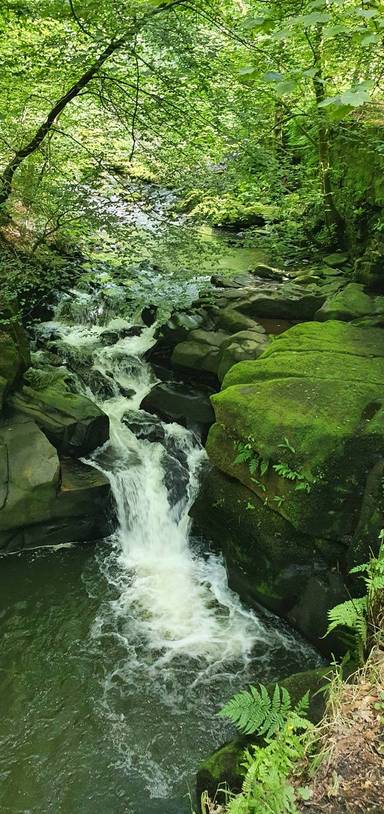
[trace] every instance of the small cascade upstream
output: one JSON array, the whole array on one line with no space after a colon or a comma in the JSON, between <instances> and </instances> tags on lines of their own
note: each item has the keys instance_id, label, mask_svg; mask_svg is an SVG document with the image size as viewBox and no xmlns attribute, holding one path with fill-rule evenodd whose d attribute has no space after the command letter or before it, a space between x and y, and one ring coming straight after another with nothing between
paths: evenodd
<instances>
[{"instance_id":1,"label":"small cascade upstream","mask_svg":"<svg viewBox=\"0 0 384 814\"><path fill-rule=\"evenodd\" d=\"M156 326L146 327L117 285L110 290L74 291L59 302L54 319L38 328L39 347L50 349L53 345L75 387L98 403L110 418L110 440L86 461L107 475L114 495L115 532L97 546L81 576L82 591L88 599L76 594L87 620L85 634L68 629L69 642L65 652L73 674L78 674L72 720L87 722L70 771L76 777L79 758L87 766L95 764L93 784L76 784L71 807L56 810L122 814L187 814L191 807L186 795L199 761L232 732L225 722L217 718L217 710L235 692L248 683L265 682L318 663L318 657L303 641L273 617L258 615L246 609L228 585L225 565L220 556L210 553L207 541L194 538L188 513L198 491L200 474L208 461L198 438L184 427L149 416L140 409L141 402L157 380L146 357L156 340ZM60 733L65 755L71 754L70 729L67 719ZM77 710L87 708L84 719ZM92 750L101 749L96 760Z\"/></svg>"}]
</instances>

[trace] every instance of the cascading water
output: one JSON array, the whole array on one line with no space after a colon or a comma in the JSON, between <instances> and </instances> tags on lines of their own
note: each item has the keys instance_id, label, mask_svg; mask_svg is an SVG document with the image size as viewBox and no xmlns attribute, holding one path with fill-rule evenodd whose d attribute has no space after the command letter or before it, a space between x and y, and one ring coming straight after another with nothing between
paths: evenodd
<instances>
[{"instance_id":1,"label":"cascading water","mask_svg":"<svg viewBox=\"0 0 384 814\"><path fill-rule=\"evenodd\" d=\"M200 469L207 465L206 456L194 434L177 424L166 424L154 418L150 434L142 432L142 420L149 420L140 410L140 404L156 380L144 356L154 343L156 328L137 325L133 307L130 315L123 309L124 294L115 289L90 293L74 292L60 303L53 322L40 326L40 339L54 336L56 351L76 377L76 386L97 401L110 418L110 441L88 461L103 471L110 480L116 506L116 530L110 538L99 545L81 576L88 598L86 632L69 632L65 652L66 668L78 675L73 712L67 713L75 728L83 733L73 759L67 719L60 733L75 784L71 804L64 803L60 786L53 803L48 793L28 810L34 814L52 811L91 814L179 814L190 811L187 788L200 759L229 734L226 724L215 717L218 708L235 691L250 682L276 680L280 675L317 664L317 654L273 618L262 618L245 609L228 586L225 567L221 558L208 552L203 541L192 539L188 512L198 489ZM91 782L82 784L79 763L91 773ZM49 770L44 767L43 774L48 784ZM89 710L79 718L78 708ZM8 809L13 814L26 809ZM92 750L100 749L97 759Z\"/></svg>"}]
</instances>

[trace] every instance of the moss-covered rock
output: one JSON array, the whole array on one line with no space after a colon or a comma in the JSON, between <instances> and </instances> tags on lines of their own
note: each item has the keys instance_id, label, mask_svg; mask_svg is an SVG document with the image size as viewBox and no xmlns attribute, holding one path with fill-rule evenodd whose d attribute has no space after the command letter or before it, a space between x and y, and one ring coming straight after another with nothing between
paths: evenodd
<instances>
[{"instance_id":1,"label":"moss-covered rock","mask_svg":"<svg viewBox=\"0 0 384 814\"><path fill-rule=\"evenodd\" d=\"M366 559L384 523L381 471L384 460L384 403L382 385L384 378L384 338L382 330L357 328L341 322L298 324L275 340L258 360L242 362L232 368L224 379L222 392L212 397L216 421L209 433L207 448L210 459L227 477L209 474L209 489L204 488L193 512L214 540L221 540L233 580L240 592L289 618L306 635L313 640L325 633L327 609L345 597L344 581L337 574L346 575L350 564ZM246 447L245 461L237 457Z\"/></svg>"},{"instance_id":2,"label":"moss-covered rock","mask_svg":"<svg viewBox=\"0 0 384 814\"><path fill-rule=\"evenodd\" d=\"M356 523L367 476L379 457L384 455L384 408L381 385L355 382L353 388L338 380L321 380L313 377L275 379L227 388L212 398L217 422L211 430L208 438L207 451L213 463L229 475L237 478L283 516L296 528L305 533L340 539L352 533ZM254 457L268 467L261 477L247 465L235 463L236 454L234 443L252 443Z\"/></svg>"},{"instance_id":3,"label":"moss-covered rock","mask_svg":"<svg viewBox=\"0 0 384 814\"><path fill-rule=\"evenodd\" d=\"M191 512L196 531L202 532L225 557L230 585L251 603L256 601L271 610L284 615L296 604L310 578L317 574L326 574L329 563L335 565L344 549L336 547L325 557L322 551L322 541L310 535L300 534L284 517L268 508L249 488L224 474L218 468L211 468L203 478L199 494ZM315 639L325 631L313 630L307 637Z\"/></svg>"},{"instance_id":4,"label":"moss-covered rock","mask_svg":"<svg viewBox=\"0 0 384 814\"><path fill-rule=\"evenodd\" d=\"M371 316L384 311L384 298L380 297L376 298L369 294L364 290L364 286L357 283L349 283L345 288L329 297L320 309L315 313L315 319L320 321L333 320L351 321L362 317Z\"/></svg>"},{"instance_id":5,"label":"moss-covered rock","mask_svg":"<svg viewBox=\"0 0 384 814\"><path fill-rule=\"evenodd\" d=\"M61 382L39 390L24 386L10 398L10 402L15 410L33 420L43 430L47 437L61 454L80 456L87 454L107 441L109 436L109 421L107 415L100 410L94 403L84 396L67 391Z\"/></svg>"}]
</instances>

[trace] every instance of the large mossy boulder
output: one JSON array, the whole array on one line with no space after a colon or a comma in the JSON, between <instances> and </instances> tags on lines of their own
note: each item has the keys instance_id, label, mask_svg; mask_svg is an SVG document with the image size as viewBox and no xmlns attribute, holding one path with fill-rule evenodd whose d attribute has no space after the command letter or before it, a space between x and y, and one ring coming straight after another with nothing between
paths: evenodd
<instances>
[{"instance_id":1,"label":"large mossy boulder","mask_svg":"<svg viewBox=\"0 0 384 814\"><path fill-rule=\"evenodd\" d=\"M7 553L51 545L97 539L106 535L110 527L110 512L111 494L109 482L102 473L80 462L67 460L60 462L56 450L35 422L18 416L3 423L0 429L0 552Z\"/></svg>"},{"instance_id":2,"label":"large mossy boulder","mask_svg":"<svg viewBox=\"0 0 384 814\"><path fill-rule=\"evenodd\" d=\"M230 790L233 794L241 791L244 776L243 757L244 752L254 741L251 736L238 736L213 752L200 766L197 773L196 786L196 794L198 805L203 794L207 792L211 800L215 800L219 803L224 803L226 798L225 791ZM313 723L318 723L322 718L325 707L325 698L323 690L327 687L331 673L330 668L320 668L292 675L278 683L289 691L293 706L299 702L306 692L310 691L310 706L308 716ZM275 686L270 684L267 688L271 695Z\"/></svg>"},{"instance_id":3,"label":"large mossy boulder","mask_svg":"<svg viewBox=\"0 0 384 814\"><path fill-rule=\"evenodd\" d=\"M340 291L330 296L319 310L315 313L315 319L320 321L333 320L352 321L364 317L377 317L384 314L384 297L375 297L366 292L363 286L353 281Z\"/></svg>"},{"instance_id":4,"label":"large mossy boulder","mask_svg":"<svg viewBox=\"0 0 384 814\"><path fill-rule=\"evenodd\" d=\"M109 434L109 418L94 402L82 395L75 394L65 389L65 385L61 382L38 390L25 385L10 398L10 403L16 411L34 421L43 430L47 437L59 452L63 455L83 456L88 454L108 440Z\"/></svg>"},{"instance_id":5,"label":"large mossy boulder","mask_svg":"<svg viewBox=\"0 0 384 814\"><path fill-rule=\"evenodd\" d=\"M222 392L213 397L216 421L209 434L207 449L212 462L223 471L239 480L302 533L339 540L348 539L356 527L368 476L375 465L384 455L384 402L382 384L384 373L384 350L383 333L379 330L365 330L333 322L317 326L313 324L296 326L275 340L258 362L243 363L232 369L224 381ZM235 444L249 443L252 447L253 465L235 463L236 453ZM242 378L243 369L246 382L234 384L234 379Z\"/></svg>"},{"instance_id":6,"label":"large mossy boulder","mask_svg":"<svg viewBox=\"0 0 384 814\"><path fill-rule=\"evenodd\" d=\"M371 549L378 546L378 534L384 523L383 469L384 465L384 333L379 329L361 329L342 322L299 324L276 339L258 360L241 362L230 369L223 382L222 392L212 397L216 420L209 433L206 451L216 468L210 471L192 513L200 528L222 547L227 561L231 582L243 596L259 602L287 618L311 640L317 642L326 633L328 609L346 598L346 583L349 567L367 559ZM328 639L323 646L336 650L340 645Z\"/></svg>"}]
</instances>

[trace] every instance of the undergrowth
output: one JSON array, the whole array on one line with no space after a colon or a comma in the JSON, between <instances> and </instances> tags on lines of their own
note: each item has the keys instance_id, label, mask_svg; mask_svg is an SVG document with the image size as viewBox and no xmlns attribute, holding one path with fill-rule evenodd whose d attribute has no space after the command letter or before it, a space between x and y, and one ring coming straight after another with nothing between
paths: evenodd
<instances>
[{"instance_id":1,"label":"undergrowth","mask_svg":"<svg viewBox=\"0 0 384 814\"><path fill-rule=\"evenodd\" d=\"M316 801L323 811L378 812L384 810L384 772L384 531L381 531L379 552L366 563L353 569L352 574L362 576L365 584L365 595L338 605L329 612L328 634L335 631L348 636L351 659L359 659L361 665L356 673L345 680L344 670L346 658L342 665L333 664L332 677L326 689L327 699L325 716L318 726L308 720L309 693L294 707L288 691L277 684L271 696L263 685L239 693L229 700L219 714L234 723L242 734L255 737L255 743L245 750L242 763L244 774L242 790L238 795L224 789L226 801L221 805L204 794L201 803L202 814L299 814L308 801ZM340 791L342 800L351 798L351 808L332 807ZM367 808L359 808L362 799Z\"/></svg>"}]
</instances>

